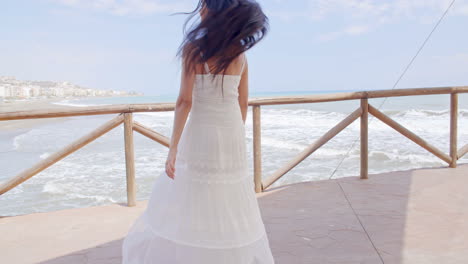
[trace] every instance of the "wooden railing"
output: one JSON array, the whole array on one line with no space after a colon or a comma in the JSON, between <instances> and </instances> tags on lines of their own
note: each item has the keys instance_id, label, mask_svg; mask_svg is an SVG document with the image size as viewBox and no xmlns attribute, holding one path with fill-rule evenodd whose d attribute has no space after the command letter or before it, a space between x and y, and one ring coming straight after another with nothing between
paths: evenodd
<instances>
[{"instance_id":1,"label":"wooden railing","mask_svg":"<svg viewBox=\"0 0 468 264\"><path fill-rule=\"evenodd\" d=\"M368 117L369 113L444 161L451 167L455 168L459 159L468 152L468 144L457 150L458 93L468 93L468 87L438 87L436 88L423 88L365 91L330 94L295 96L285 96L254 98L249 100L249 104L252 108L253 124L253 157L255 192L261 192L266 189L348 126L360 117L360 179L368 179ZM297 104L339 101L344 100L360 100L360 106L344 119L311 144L267 178L262 180L261 139L261 105ZM169 148L170 139L147 127L133 120L133 112L155 112L174 111L175 103L156 103L154 104L141 104L92 106L77 109L68 107L62 109L9 112L0 113L0 121L25 119L114 114L119 114L104 124L73 142L7 181L0 186L0 196L79 149L123 123L124 129L127 193L127 206L134 206L136 201L133 130ZM435 94L450 94L450 153L446 154L395 121L368 103L368 98L398 97L405 96L428 95Z\"/></svg>"}]
</instances>

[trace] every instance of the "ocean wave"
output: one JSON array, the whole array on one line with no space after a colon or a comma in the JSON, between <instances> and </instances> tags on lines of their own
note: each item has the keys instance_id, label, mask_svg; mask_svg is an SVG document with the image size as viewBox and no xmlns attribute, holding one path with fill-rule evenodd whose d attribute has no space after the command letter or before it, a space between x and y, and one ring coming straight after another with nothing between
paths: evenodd
<instances>
[{"instance_id":1,"label":"ocean wave","mask_svg":"<svg viewBox=\"0 0 468 264\"><path fill-rule=\"evenodd\" d=\"M72 198L85 199L89 199L93 200L97 202L102 202L117 203L117 200L113 199L112 197L97 195L86 195L78 194L74 193L76 194L70 194L71 199Z\"/></svg>"},{"instance_id":2,"label":"ocean wave","mask_svg":"<svg viewBox=\"0 0 468 264\"><path fill-rule=\"evenodd\" d=\"M391 152L377 150L369 151L369 160L380 162L408 163L418 165L414 167L418 167L427 163L442 163L444 162L430 153L424 154L409 153L407 154L400 153L395 149ZM359 153L349 156L349 158L357 158L361 157Z\"/></svg>"},{"instance_id":3,"label":"ocean wave","mask_svg":"<svg viewBox=\"0 0 468 264\"><path fill-rule=\"evenodd\" d=\"M407 117L423 117L446 116L450 115L450 110L447 109L443 110L438 110L416 109L407 109L409 110L397 111L383 111L386 113L390 115L390 116ZM468 117L468 109L459 109L458 113L459 117Z\"/></svg>"},{"instance_id":4,"label":"ocean wave","mask_svg":"<svg viewBox=\"0 0 468 264\"><path fill-rule=\"evenodd\" d=\"M46 152L44 153L39 156L41 159L45 159L50 156L50 153L48 152Z\"/></svg>"},{"instance_id":5,"label":"ocean wave","mask_svg":"<svg viewBox=\"0 0 468 264\"><path fill-rule=\"evenodd\" d=\"M271 137L263 136L261 140L263 145L274 148L291 150L298 151L302 151L314 142L312 141L306 144L302 144L276 139ZM325 157L335 157L342 156L348 154L348 149L339 149L327 147L321 147L315 151L312 155L316 156ZM349 152L353 153L354 151Z\"/></svg>"},{"instance_id":6,"label":"ocean wave","mask_svg":"<svg viewBox=\"0 0 468 264\"><path fill-rule=\"evenodd\" d=\"M294 116L304 116L315 117L313 116L320 117L339 117L344 116L344 114L340 112L315 110L304 108L299 108L297 109L264 109L262 110L262 114L277 116L277 115Z\"/></svg>"},{"instance_id":7,"label":"ocean wave","mask_svg":"<svg viewBox=\"0 0 468 264\"><path fill-rule=\"evenodd\" d=\"M282 140L274 139L276 138L266 137L265 136L261 138L262 144L263 144L270 147L286 149L293 150L303 150L306 146L301 144L293 143Z\"/></svg>"},{"instance_id":8,"label":"ocean wave","mask_svg":"<svg viewBox=\"0 0 468 264\"><path fill-rule=\"evenodd\" d=\"M321 147L313 154L322 156L331 157L342 156L347 154L347 150L343 149L336 149Z\"/></svg>"},{"instance_id":9,"label":"ocean wave","mask_svg":"<svg viewBox=\"0 0 468 264\"><path fill-rule=\"evenodd\" d=\"M21 145L21 141L26 135L26 133L24 133L19 135L18 135L13 138L13 143L12 141L13 147L14 150L19 150Z\"/></svg>"},{"instance_id":10,"label":"ocean wave","mask_svg":"<svg viewBox=\"0 0 468 264\"><path fill-rule=\"evenodd\" d=\"M161 111L159 112L138 112L134 114L137 116L151 116L166 117L170 117L174 115L172 111Z\"/></svg>"},{"instance_id":11,"label":"ocean wave","mask_svg":"<svg viewBox=\"0 0 468 264\"><path fill-rule=\"evenodd\" d=\"M44 186L42 191L43 193L56 194L66 194L67 192L65 188L59 184L51 182L47 182Z\"/></svg>"},{"instance_id":12,"label":"ocean wave","mask_svg":"<svg viewBox=\"0 0 468 264\"><path fill-rule=\"evenodd\" d=\"M334 112L316 111L304 109L299 111L299 110L284 109L284 110L276 110L271 109L264 112L262 112L261 119L262 125L262 129L277 129L275 128L284 129L296 130L300 129L318 127L328 127L334 125L346 116L342 113Z\"/></svg>"},{"instance_id":13,"label":"ocean wave","mask_svg":"<svg viewBox=\"0 0 468 264\"><path fill-rule=\"evenodd\" d=\"M54 102L51 104L60 105L76 107L86 107L91 106L106 105L104 104L92 104L76 103L70 102L73 100L70 100L66 99L68 100L63 100L58 102Z\"/></svg>"},{"instance_id":14,"label":"ocean wave","mask_svg":"<svg viewBox=\"0 0 468 264\"><path fill-rule=\"evenodd\" d=\"M65 197L68 199L88 199L93 200L97 202L107 202L116 203L117 201L111 197L110 196L94 195L89 195L78 193L83 190L81 190L74 188L70 185L52 182L47 182L44 186L42 190L43 193L45 193L53 195L60 195Z\"/></svg>"},{"instance_id":15,"label":"ocean wave","mask_svg":"<svg viewBox=\"0 0 468 264\"><path fill-rule=\"evenodd\" d=\"M300 109L266 109L262 110L262 114L269 116L277 116L296 117L300 116L305 117L336 118L342 118L348 115L345 113L334 111L322 111L302 108ZM405 117L403 116L411 117L430 116L428 117L450 115L450 109L439 110L435 110L412 108L414 109L398 110L380 110L390 116ZM468 117L468 109L459 109L458 113L460 117Z\"/></svg>"},{"instance_id":16,"label":"ocean wave","mask_svg":"<svg viewBox=\"0 0 468 264\"><path fill-rule=\"evenodd\" d=\"M33 151L40 148L42 146L47 145L47 141L43 140L43 139L47 137L48 133L48 130L40 128L33 128L33 129L15 136L12 140L13 150L18 151L22 151L29 150Z\"/></svg>"}]
</instances>

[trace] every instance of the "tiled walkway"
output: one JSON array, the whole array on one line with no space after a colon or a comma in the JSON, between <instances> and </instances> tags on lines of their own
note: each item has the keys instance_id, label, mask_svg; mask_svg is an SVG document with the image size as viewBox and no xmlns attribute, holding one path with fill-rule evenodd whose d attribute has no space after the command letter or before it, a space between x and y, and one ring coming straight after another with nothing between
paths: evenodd
<instances>
[{"instance_id":1,"label":"tiled walkway","mask_svg":"<svg viewBox=\"0 0 468 264\"><path fill-rule=\"evenodd\" d=\"M436 263L451 264L468 263L468 163L455 168L437 168L392 172L369 176L368 181L352 177L335 180L294 184L272 189L258 196L263 218L269 235L271 247L277 264L370 263L398 263L419 264ZM68 264L83 263L109 264L120 263L120 248L122 239L131 224L146 206L146 202L139 202L137 207L129 208L123 205L113 205L0 218L0 263L40 263L47 264L64 263Z\"/></svg>"}]
</instances>

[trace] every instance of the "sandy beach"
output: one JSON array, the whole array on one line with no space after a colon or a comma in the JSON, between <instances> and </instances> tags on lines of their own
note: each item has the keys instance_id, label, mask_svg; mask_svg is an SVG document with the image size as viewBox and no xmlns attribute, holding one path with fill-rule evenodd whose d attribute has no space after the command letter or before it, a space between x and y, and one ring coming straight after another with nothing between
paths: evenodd
<instances>
[{"instance_id":1,"label":"sandy beach","mask_svg":"<svg viewBox=\"0 0 468 264\"><path fill-rule=\"evenodd\" d=\"M28 100L9 100L0 102L0 113L9 112L27 111L31 110L46 109L66 108L66 106L58 105L52 103L57 102L64 100L64 98L50 98L52 99ZM67 117L60 118L51 118L29 119L16 120L0 121L0 131L13 130L23 128L29 128L48 123L55 122L61 122L67 119Z\"/></svg>"},{"instance_id":2,"label":"sandy beach","mask_svg":"<svg viewBox=\"0 0 468 264\"><path fill-rule=\"evenodd\" d=\"M97 98L95 97L74 97L70 98L54 98L40 99L18 100L8 100L0 101L0 113L26 111L42 109L57 109L76 108L72 106L68 106L64 105L54 104L56 102L60 102L66 100L78 100L82 99ZM68 119L70 117L62 117L58 118L48 118L28 119L16 120L0 121L0 131L10 131L18 129L29 128L44 124L55 122L62 122ZM116 96L106 97L108 96L102 96L98 98L116 98Z\"/></svg>"}]
</instances>

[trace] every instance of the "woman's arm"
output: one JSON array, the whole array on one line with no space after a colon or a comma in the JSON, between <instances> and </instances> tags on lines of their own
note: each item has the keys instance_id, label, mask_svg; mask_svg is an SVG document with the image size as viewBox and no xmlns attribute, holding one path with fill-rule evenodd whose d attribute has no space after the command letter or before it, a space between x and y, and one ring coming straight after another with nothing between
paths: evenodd
<instances>
[{"instance_id":1,"label":"woman's arm","mask_svg":"<svg viewBox=\"0 0 468 264\"><path fill-rule=\"evenodd\" d=\"M239 96L238 98L242 116L242 118L245 125L248 107L248 65L247 60L245 55L244 53L244 57L245 63L240 83L238 90Z\"/></svg>"},{"instance_id":2,"label":"woman's arm","mask_svg":"<svg viewBox=\"0 0 468 264\"><path fill-rule=\"evenodd\" d=\"M166 161L166 172L169 177L173 179L175 175L175 162L177 151L178 144L187 119L189 113L191 109L192 103L192 93L195 76L195 73L186 69L184 62L182 65L181 84L179 94L176 102L174 118L173 127L168 157Z\"/></svg>"}]
</instances>

